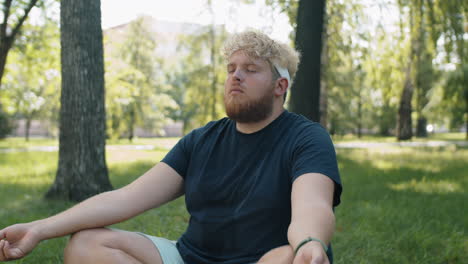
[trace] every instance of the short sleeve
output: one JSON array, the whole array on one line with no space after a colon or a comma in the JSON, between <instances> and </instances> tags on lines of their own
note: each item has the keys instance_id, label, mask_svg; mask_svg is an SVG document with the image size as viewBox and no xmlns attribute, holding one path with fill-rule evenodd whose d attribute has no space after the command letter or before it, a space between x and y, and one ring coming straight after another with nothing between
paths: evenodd
<instances>
[{"instance_id":1,"label":"short sleeve","mask_svg":"<svg viewBox=\"0 0 468 264\"><path fill-rule=\"evenodd\" d=\"M193 147L195 139L195 135L196 131L194 130L187 135L180 139L176 145L171 149L161 161L167 164L172 168L180 175L185 179L186 173L188 168Z\"/></svg>"},{"instance_id":2,"label":"short sleeve","mask_svg":"<svg viewBox=\"0 0 468 264\"><path fill-rule=\"evenodd\" d=\"M337 162L335 150L331 139L327 131L317 123L310 123L303 129L302 129L294 145L292 164L292 182L300 176L307 173L319 173L328 177L334 181L335 186L333 206L337 206L340 202L342 187Z\"/></svg>"}]
</instances>

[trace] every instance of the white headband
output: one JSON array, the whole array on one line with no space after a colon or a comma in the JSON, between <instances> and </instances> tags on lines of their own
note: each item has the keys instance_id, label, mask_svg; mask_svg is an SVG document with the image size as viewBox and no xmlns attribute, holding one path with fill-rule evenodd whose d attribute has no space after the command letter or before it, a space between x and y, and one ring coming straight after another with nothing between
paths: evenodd
<instances>
[{"instance_id":1,"label":"white headband","mask_svg":"<svg viewBox=\"0 0 468 264\"><path fill-rule=\"evenodd\" d=\"M288 88L290 88L291 84L290 75L287 69L276 64L274 64L275 69L277 70L280 75L280 77L286 78L288 81Z\"/></svg>"}]
</instances>

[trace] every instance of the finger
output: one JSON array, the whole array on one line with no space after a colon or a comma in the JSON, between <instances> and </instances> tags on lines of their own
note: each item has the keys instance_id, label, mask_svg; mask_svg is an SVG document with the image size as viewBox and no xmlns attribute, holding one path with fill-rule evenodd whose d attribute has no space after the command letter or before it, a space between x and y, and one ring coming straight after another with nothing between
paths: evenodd
<instances>
[{"instance_id":1,"label":"finger","mask_svg":"<svg viewBox=\"0 0 468 264\"><path fill-rule=\"evenodd\" d=\"M314 257L311 262L311 264L325 264L324 259L321 255Z\"/></svg>"},{"instance_id":2,"label":"finger","mask_svg":"<svg viewBox=\"0 0 468 264\"><path fill-rule=\"evenodd\" d=\"M0 230L0 240L1 240L5 238L6 238L6 233L4 229Z\"/></svg>"},{"instance_id":3,"label":"finger","mask_svg":"<svg viewBox=\"0 0 468 264\"><path fill-rule=\"evenodd\" d=\"M301 264L305 263L302 255L296 255L293 260L293 264Z\"/></svg>"},{"instance_id":4,"label":"finger","mask_svg":"<svg viewBox=\"0 0 468 264\"><path fill-rule=\"evenodd\" d=\"M4 245L4 256L8 259L16 259L21 257L21 251L17 248L11 247L11 246L8 241L5 240Z\"/></svg>"},{"instance_id":5,"label":"finger","mask_svg":"<svg viewBox=\"0 0 468 264\"><path fill-rule=\"evenodd\" d=\"M0 240L0 261L5 261L6 259L6 258L3 252L4 244L5 243L4 240Z\"/></svg>"}]
</instances>

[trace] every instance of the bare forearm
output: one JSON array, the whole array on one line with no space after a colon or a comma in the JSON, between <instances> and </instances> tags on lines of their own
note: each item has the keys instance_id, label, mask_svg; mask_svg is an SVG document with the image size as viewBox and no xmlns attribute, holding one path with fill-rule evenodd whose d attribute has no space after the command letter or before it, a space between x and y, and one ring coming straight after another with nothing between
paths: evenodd
<instances>
[{"instance_id":1,"label":"bare forearm","mask_svg":"<svg viewBox=\"0 0 468 264\"><path fill-rule=\"evenodd\" d=\"M328 206L313 205L308 208L295 215L295 216L292 220L288 230L288 239L291 246L295 249L302 241L308 237L313 237L322 240L325 244L329 243L333 235L335 226L335 217L332 209Z\"/></svg>"},{"instance_id":2,"label":"bare forearm","mask_svg":"<svg viewBox=\"0 0 468 264\"><path fill-rule=\"evenodd\" d=\"M36 229L42 240L63 236L83 229L87 229L97 227L102 227L123 221L139 213L135 210L125 196L125 193L119 190L103 193L90 198L59 214L45 219L34 222L35 229Z\"/></svg>"}]
</instances>

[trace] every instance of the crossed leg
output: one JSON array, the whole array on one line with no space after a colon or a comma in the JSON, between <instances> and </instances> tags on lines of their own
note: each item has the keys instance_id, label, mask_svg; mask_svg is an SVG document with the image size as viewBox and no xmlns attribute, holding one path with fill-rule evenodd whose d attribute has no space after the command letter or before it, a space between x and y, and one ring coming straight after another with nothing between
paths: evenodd
<instances>
[{"instance_id":1,"label":"crossed leg","mask_svg":"<svg viewBox=\"0 0 468 264\"><path fill-rule=\"evenodd\" d=\"M80 231L74 234L67 245L64 252L64 264L100 263L105 264L109 263L118 264L122 263L141 264L163 264L158 250L150 240L138 234L126 231L118 230L113 230L105 228L97 228Z\"/></svg>"},{"instance_id":2,"label":"crossed leg","mask_svg":"<svg viewBox=\"0 0 468 264\"><path fill-rule=\"evenodd\" d=\"M158 250L150 240L136 233L120 230L115 230L104 228L97 228L80 231L74 234L67 245L64 252L64 264L71 264L96 263L105 264L109 263L116 264L163 264ZM294 255L292 248L288 245L273 249L268 252L259 260L258 264L292 264Z\"/></svg>"}]
</instances>

